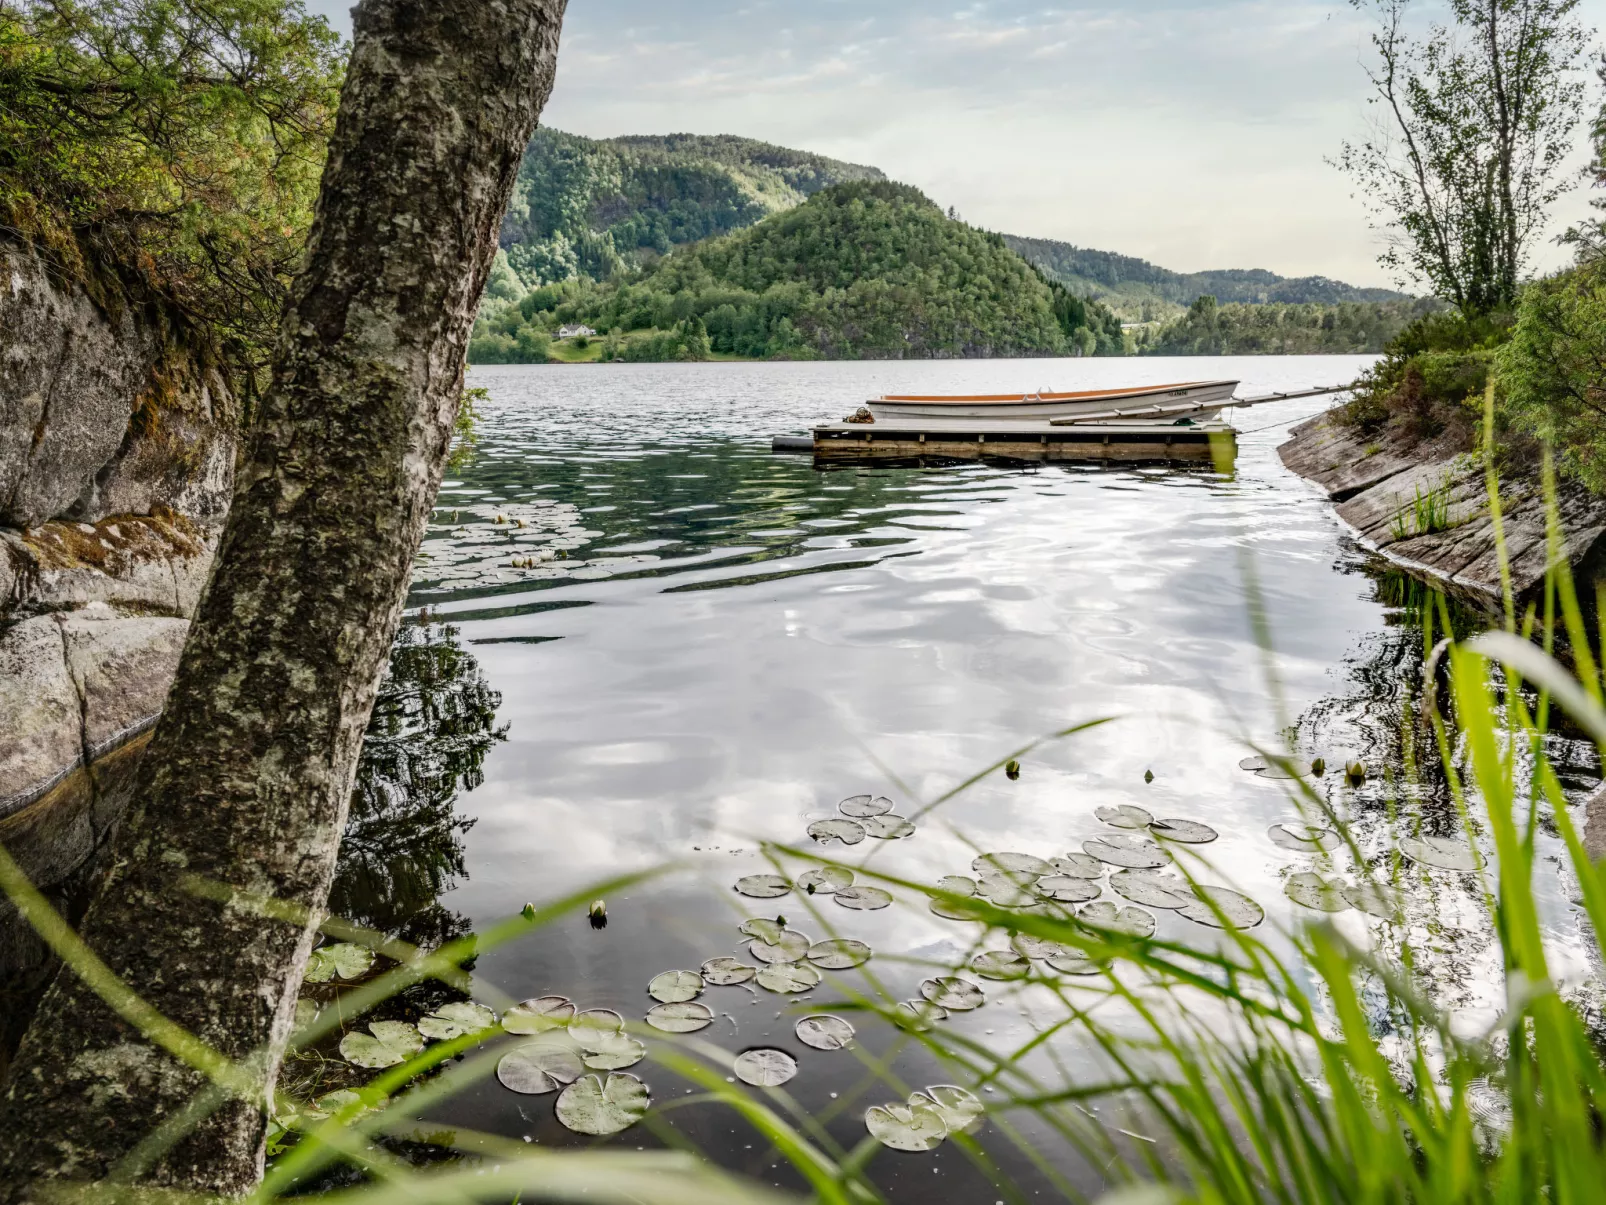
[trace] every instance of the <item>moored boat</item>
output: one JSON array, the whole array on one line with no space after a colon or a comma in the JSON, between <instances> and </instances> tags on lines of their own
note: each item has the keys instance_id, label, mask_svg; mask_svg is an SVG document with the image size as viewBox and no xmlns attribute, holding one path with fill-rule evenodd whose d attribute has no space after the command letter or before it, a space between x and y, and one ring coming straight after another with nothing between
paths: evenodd
<instances>
[{"instance_id":1,"label":"moored boat","mask_svg":"<svg viewBox=\"0 0 1606 1205\"><path fill-rule=\"evenodd\" d=\"M1086 421L1113 422L1152 422L1185 417L1207 419L1232 402L1238 381L1202 381L1071 392L1042 391L1026 394L958 395L888 395L868 400L867 405L876 422L974 424L977 420L1058 423Z\"/></svg>"}]
</instances>

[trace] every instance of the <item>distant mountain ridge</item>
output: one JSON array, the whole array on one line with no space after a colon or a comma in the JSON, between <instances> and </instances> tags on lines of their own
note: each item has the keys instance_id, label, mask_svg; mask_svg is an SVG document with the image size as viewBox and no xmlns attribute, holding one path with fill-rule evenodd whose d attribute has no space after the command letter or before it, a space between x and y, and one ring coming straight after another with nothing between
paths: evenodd
<instances>
[{"instance_id":1,"label":"distant mountain ridge","mask_svg":"<svg viewBox=\"0 0 1606 1205\"><path fill-rule=\"evenodd\" d=\"M1387 289L1357 287L1321 276L1287 278L1262 269L1229 269L1183 274L1159 267L1145 260L1116 253L1078 247L1062 241L1005 234L1004 241L1016 253L1036 264L1045 274L1077 292L1094 297L1113 295L1139 300L1149 297L1187 307L1200 296L1213 295L1222 303L1273 304L1337 304L1343 302L1378 302L1408 300L1410 295Z\"/></svg>"},{"instance_id":2,"label":"distant mountain ridge","mask_svg":"<svg viewBox=\"0 0 1606 1205\"><path fill-rule=\"evenodd\" d=\"M604 280L616 271L636 268L678 246L748 228L773 213L791 209L823 189L838 183L886 180L881 170L731 135L672 134L595 140L544 128L533 137L526 150L500 240L509 265L526 285L546 284L585 275Z\"/></svg>"},{"instance_id":3,"label":"distant mountain ridge","mask_svg":"<svg viewBox=\"0 0 1606 1205\"><path fill-rule=\"evenodd\" d=\"M733 135L631 135L599 140L542 128L528 146L500 237L507 264L525 288L585 276L598 280L638 268L677 247L745 229L771 215L791 209L822 190L841 183L887 181L880 169ZM1288 278L1260 269L1226 269L1184 275L1127 255L1080 247L1063 241L1005 234L1005 245L1080 296L1138 303L1150 299L1184 308L1203 295L1213 295L1224 304L1379 302L1405 299L1408 295L1384 289L1361 288L1319 276Z\"/></svg>"}]
</instances>

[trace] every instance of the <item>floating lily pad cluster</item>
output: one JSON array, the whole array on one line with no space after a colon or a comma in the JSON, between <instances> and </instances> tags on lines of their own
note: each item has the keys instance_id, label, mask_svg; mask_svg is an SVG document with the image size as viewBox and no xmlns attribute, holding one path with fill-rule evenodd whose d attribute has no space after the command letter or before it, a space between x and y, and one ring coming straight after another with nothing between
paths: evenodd
<instances>
[{"instance_id":1,"label":"floating lily pad cluster","mask_svg":"<svg viewBox=\"0 0 1606 1205\"><path fill-rule=\"evenodd\" d=\"M1157 925L1151 909L1167 909L1196 922L1217 927L1250 928L1264 920L1264 911L1250 898L1221 887L1196 887L1166 867L1174 860L1168 843L1204 844L1218 839L1216 831L1202 822L1179 818L1156 819L1146 810L1131 804L1097 808L1097 818L1118 831L1085 840L1081 851L1049 858L1018 852L983 853L970 864L974 877L954 875L941 878L936 887L949 896L978 897L995 906L1078 921L1093 928L1140 937L1152 936ZM981 977L1002 980L1026 978L1031 960L1041 960L1065 974L1095 973L1099 966L1067 946L1017 935L1012 951L986 951L973 960L970 968ZM979 909L953 899L933 898L929 907L936 915L959 920L980 919ZM1129 903L1101 900L1106 874L1110 890Z\"/></svg>"},{"instance_id":2,"label":"floating lily pad cluster","mask_svg":"<svg viewBox=\"0 0 1606 1205\"><path fill-rule=\"evenodd\" d=\"M906 1102L871 1107L865 1114L866 1128L875 1139L891 1149L909 1152L924 1152L937 1148L949 1135L969 1132L979 1125L985 1114L983 1103L972 1093L953 1085L935 1085L910 1094Z\"/></svg>"},{"instance_id":3,"label":"floating lily pad cluster","mask_svg":"<svg viewBox=\"0 0 1606 1205\"><path fill-rule=\"evenodd\" d=\"M894 899L890 893L880 888L855 884L852 872L842 868L830 867L810 871L800 876L795 883L780 875L764 874L745 876L735 884L736 891L751 898L768 899L781 897L798 890L810 895L830 895L839 906L855 910L878 910L889 906Z\"/></svg>"},{"instance_id":4,"label":"floating lily pad cluster","mask_svg":"<svg viewBox=\"0 0 1606 1205\"><path fill-rule=\"evenodd\" d=\"M448 1041L468 1034L493 1031L497 1023L495 1012L484 1006L466 1002L445 1004L415 1024L398 1021L373 1021L366 1031L352 1030L342 1038L339 1047L342 1057L355 1066L376 1070L400 1065L422 1050L427 1040Z\"/></svg>"},{"instance_id":5,"label":"floating lily pad cluster","mask_svg":"<svg viewBox=\"0 0 1606 1205\"><path fill-rule=\"evenodd\" d=\"M840 815L810 823L807 832L810 837L822 843L839 842L846 845L857 845L867 837L885 840L903 839L914 834L917 827L906 818L893 813L894 803L889 797L865 795L851 796L838 804Z\"/></svg>"},{"instance_id":6,"label":"floating lily pad cluster","mask_svg":"<svg viewBox=\"0 0 1606 1205\"><path fill-rule=\"evenodd\" d=\"M512 1091L530 1096L559 1092L554 1111L558 1121L574 1132L601 1137L620 1132L644 1117L650 1105L650 1091L639 1078L622 1072L645 1058L646 1046L626 1033L624 1017L609 1009L580 1009L566 997L552 995L529 999L507 1010L502 1027L509 1033L532 1038L508 1051L497 1064L497 1079ZM587 1075L588 1069L605 1075Z\"/></svg>"}]
</instances>

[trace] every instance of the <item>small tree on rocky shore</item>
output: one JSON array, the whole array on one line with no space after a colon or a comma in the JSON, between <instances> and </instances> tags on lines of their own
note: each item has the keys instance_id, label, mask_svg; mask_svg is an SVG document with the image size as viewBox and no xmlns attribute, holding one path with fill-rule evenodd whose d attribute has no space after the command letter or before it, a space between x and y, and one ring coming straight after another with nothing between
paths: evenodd
<instances>
[{"instance_id":1,"label":"small tree on rocky shore","mask_svg":"<svg viewBox=\"0 0 1606 1205\"><path fill-rule=\"evenodd\" d=\"M1345 143L1335 163L1352 177L1391 243L1379 261L1405 281L1422 282L1469 317L1509 310L1515 304L1527 259L1554 202L1578 182L1565 165L1584 106L1585 88L1578 70L1589 40L1575 17L1578 0L1450 0L1451 24L1431 24L1419 38L1408 29L1411 0L1350 0L1356 9L1375 13L1379 23L1370 40L1376 55L1366 72L1380 116L1372 136L1358 143Z\"/></svg>"},{"instance_id":2,"label":"small tree on rocky shore","mask_svg":"<svg viewBox=\"0 0 1606 1205\"><path fill-rule=\"evenodd\" d=\"M215 567L103 880L81 928L87 946L144 1004L194 1037L187 1047L131 1006L118 1013L70 969L57 976L25 1038L0 1108L0 1202L41 1200L43 1180L120 1180L228 1197L251 1188L261 1173L265 1116L317 923L327 898L361 744L451 438L468 338L522 154L552 84L564 0L363 0L304 269L296 279L273 361L273 382L258 409ZM251 1079L213 1111L184 1116L222 1059ZM305 913L301 924L264 921L249 901L269 896ZM164 1124L185 1136L155 1159L128 1156ZM221 887L224 901L190 890L193 879Z\"/></svg>"}]
</instances>

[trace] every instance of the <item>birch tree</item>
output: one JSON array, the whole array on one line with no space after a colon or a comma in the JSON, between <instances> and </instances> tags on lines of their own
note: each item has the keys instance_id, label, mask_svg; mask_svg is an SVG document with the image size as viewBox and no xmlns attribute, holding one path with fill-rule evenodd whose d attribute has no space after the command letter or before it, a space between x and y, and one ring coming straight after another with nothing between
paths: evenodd
<instances>
[{"instance_id":1,"label":"birch tree","mask_svg":"<svg viewBox=\"0 0 1606 1205\"><path fill-rule=\"evenodd\" d=\"M1371 137L1344 145L1335 163L1351 177L1390 243L1378 261L1403 281L1424 284L1469 316L1508 310L1514 305L1527 262L1554 203L1578 181L1565 165L1586 98L1579 68L1588 38L1575 16L1578 0L1449 0L1450 23L1433 23L1418 37L1409 29L1412 0L1350 0L1356 8L1377 16L1366 72L1377 117Z\"/></svg>"}]
</instances>

